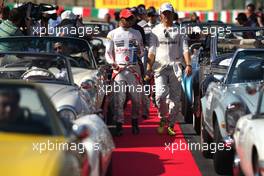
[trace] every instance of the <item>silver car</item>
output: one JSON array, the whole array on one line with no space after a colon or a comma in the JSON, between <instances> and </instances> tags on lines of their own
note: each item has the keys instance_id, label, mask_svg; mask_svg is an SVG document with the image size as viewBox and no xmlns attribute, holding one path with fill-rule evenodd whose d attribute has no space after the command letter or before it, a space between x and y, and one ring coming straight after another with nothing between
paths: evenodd
<instances>
[{"instance_id":1,"label":"silver car","mask_svg":"<svg viewBox=\"0 0 264 176\"><path fill-rule=\"evenodd\" d=\"M104 115L103 109L106 109L105 104L107 98L105 92L99 90L103 90L108 78L104 66L98 67L91 48L89 42L83 39L70 37L53 37L23 36L16 36L14 37L0 38L0 51L6 52L7 51L16 51L22 52L37 53L41 52L58 54L57 53L67 56L70 64L73 80L74 83L78 85L89 98L89 104L96 108L96 112L103 112ZM105 118L106 121L106 116L101 116Z\"/></svg>"},{"instance_id":2,"label":"silver car","mask_svg":"<svg viewBox=\"0 0 264 176\"><path fill-rule=\"evenodd\" d=\"M222 81L215 82L211 82L206 90L205 95L201 100L202 104L201 139L202 144L210 145L215 144L218 148L213 152L209 149L202 151L205 157L209 157L213 153L214 164L216 172L220 174L230 173L232 170L233 154L233 150L230 142L233 140L229 137L233 132L234 128L229 127L235 127L236 122L240 116L256 111L256 97L250 96L245 92L245 88L249 83L256 84L264 79L264 74L263 66L264 60L264 49L238 49L235 53L230 66ZM234 113L230 116L230 111Z\"/></svg>"},{"instance_id":3,"label":"silver car","mask_svg":"<svg viewBox=\"0 0 264 176\"><path fill-rule=\"evenodd\" d=\"M263 136L264 128L263 130L264 120L263 116L264 114L264 101L263 97L264 89L264 83L260 86L251 85L246 88L247 94L254 96L258 96L256 106L257 110L254 112L244 116L240 117L237 123L234 132L234 136L233 134L234 140L235 152L233 174L235 176L246 175L244 176L259 175L264 175L264 149L263 151L264 140ZM231 114L232 117L232 111Z\"/></svg>"},{"instance_id":4,"label":"silver car","mask_svg":"<svg viewBox=\"0 0 264 176\"><path fill-rule=\"evenodd\" d=\"M73 77L70 65L70 58L59 54L37 53L9 52L0 52L0 79L21 79L36 83L42 86L55 106L61 117L66 118L78 124L81 122L89 128L89 137L83 141L86 145L90 161L91 171L94 175L100 175L100 173L105 173L108 166L111 160L111 155L114 145L109 131L99 115L95 114L95 108L90 102L90 98L85 91L73 82ZM97 145L98 151L91 147Z\"/></svg>"}]
</instances>

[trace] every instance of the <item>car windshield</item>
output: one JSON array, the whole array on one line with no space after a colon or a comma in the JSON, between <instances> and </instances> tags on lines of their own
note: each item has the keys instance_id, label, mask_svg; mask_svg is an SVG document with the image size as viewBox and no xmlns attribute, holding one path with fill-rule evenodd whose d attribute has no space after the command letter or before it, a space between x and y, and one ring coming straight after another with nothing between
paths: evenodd
<instances>
[{"instance_id":1,"label":"car windshield","mask_svg":"<svg viewBox=\"0 0 264 176\"><path fill-rule=\"evenodd\" d=\"M90 69L95 69L96 67L92 53L88 43L84 40L72 38L62 37L11 37L7 38L0 38L0 52L14 51L17 52L21 52L52 53L58 53L72 58L71 62L70 62L72 67L76 67Z\"/></svg>"},{"instance_id":2,"label":"car windshield","mask_svg":"<svg viewBox=\"0 0 264 176\"><path fill-rule=\"evenodd\" d=\"M231 54L235 53L236 50L240 48L246 49L251 48L264 48L264 38L259 36L259 32L251 31L245 31L241 32L235 31L229 31L231 32L222 33L218 36L217 43L217 56L220 56L226 54Z\"/></svg>"},{"instance_id":3,"label":"car windshield","mask_svg":"<svg viewBox=\"0 0 264 176\"><path fill-rule=\"evenodd\" d=\"M32 88L25 87L9 86L5 86L1 85L0 90L0 131L9 132L23 133L38 134L50 135L54 133L53 130L53 126L51 120L51 116L46 109L37 91Z\"/></svg>"},{"instance_id":4,"label":"car windshield","mask_svg":"<svg viewBox=\"0 0 264 176\"><path fill-rule=\"evenodd\" d=\"M43 82L57 83L66 84L71 84L70 79L69 69L67 66L67 62L66 58L59 55L41 54L15 53L17 54L11 53L0 53L0 79L18 79L31 80Z\"/></svg>"},{"instance_id":5,"label":"car windshield","mask_svg":"<svg viewBox=\"0 0 264 176\"><path fill-rule=\"evenodd\" d=\"M245 51L239 51L235 58L233 62L230 70L228 76L227 82L230 84L240 83L251 82L257 82L263 80L264 76L264 50L249 50Z\"/></svg>"}]
</instances>

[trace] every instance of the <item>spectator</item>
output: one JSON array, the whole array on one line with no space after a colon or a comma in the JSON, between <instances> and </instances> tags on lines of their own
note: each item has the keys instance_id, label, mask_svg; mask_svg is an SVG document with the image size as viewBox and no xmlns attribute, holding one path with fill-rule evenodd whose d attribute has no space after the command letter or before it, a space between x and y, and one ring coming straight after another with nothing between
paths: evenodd
<instances>
[{"instance_id":1,"label":"spectator","mask_svg":"<svg viewBox=\"0 0 264 176\"><path fill-rule=\"evenodd\" d=\"M158 23L157 20L158 15L157 17L157 14L156 9L153 7L149 7L149 9L147 11L148 20L148 24L152 30Z\"/></svg>"},{"instance_id":2,"label":"spectator","mask_svg":"<svg viewBox=\"0 0 264 176\"><path fill-rule=\"evenodd\" d=\"M50 27L54 28L60 24L62 20L61 18L61 14L65 11L64 10L63 8L59 8L56 12L57 17L55 18L57 19L51 19L53 18L49 19L49 21L48 22Z\"/></svg>"},{"instance_id":3,"label":"spectator","mask_svg":"<svg viewBox=\"0 0 264 176\"><path fill-rule=\"evenodd\" d=\"M194 11L191 15L191 20L190 18L191 22L196 23L200 23L200 22L199 18L195 12Z\"/></svg>"},{"instance_id":4,"label":"spectator","mask_svg":"<svg viewBox=\"0 0 264 176\"><path fill-rule=\"evenodd\" d=\"M115 29L115 25L112 21L111 23L111 16L108 12L107 14L105 14L104 18L105 22L109 24L110 30L110 31L114 29Z\"/></svg>"},{"instance_id":5,"label":"spectator","mask_svg":"<svg viewBox=\"0 0 264 176\"><path fill-rule=\"evenodd\" d=\"M59 33L55 34L58 36L64 36L77 37L79 36L76 24L77 20L77 19L76 15L71 12L70 10L66 10L61 14L61 18L62 20L60 24L55 27L59 28Z\"/></svg>"},{"instance_id":6,"label":"spectator","mask_svg":"<svg viewBox=\"0 0 264 176\"><path fill-rule=\"evenodd\" d=\"M243 26L244 27L248 27L252 26L252 22L250 21L249 20L246 15L245 13L239 13L236 19L239 25Z\"/></svg>"},{"instance_id":7,"label":"spectator","mask_svg":"<svg viewBox=\"0 0 264 176\"><path fill-rule=\"evenodd\" d=\"M143 41L144 47L146 44L146 38L144 30L141 26L138 25L138 11L136 7L132 7L130 10L133 14L132 28L139 31L141 34Z\"/></svg>"},{"instance_id":8,"label":"spectator","mask_svg":"<svg viewBox=\"0 0 264 176\"><path fill-rule=\"evenodd\" d=\"M258 26L257 17L256 13L255 12L255 5L251 3L247 5L246 8L246 15L248 19L248 20L251 24L252 27Z\"/></svg>"},{"instance_id":9,"label":"spectator","mask_svg":"<svg viewBox=\"0 0 264 176\"><path fill-rule=\"evenodd\" d=\"M3 21L8 19L10 11L10 8L7 6L3 8L1 12L1 16L0 17Z\"/></svg>"},{"instance_id":10,"label":"spectator","mask_svg":"<svg viewBox=\"0 0 264 176\"><path fill-rule=\"evenodd\" d=\"M144 28L145 28L146 25L147 27L147 18L148 20L147 16L147 12L145 8L141 5L140 7L140 4L137 8L138 14L138 20L139 18L138 25L139 25Z\"/></svg>"},{"instance_id":11,"label":"spectator","mask_svg":"<svg viewBox=\"0 0 264 176\"><path fill-rule=\"evenodd\" d=\"M261 8L259 8L257 14L257 18L258 24L260 27L264 27L264 16L263 9Z\"/></svg>"},{"instance_id":12,"label":"spectator","mask_svg":"<svg viewBox=\"0 0 264 176\"><path fill-rule=\"evenodd\" d=\"M20 28L24 19L22 17L21 19L21 14L17 8L13 8L10 12L9 14L9 18L8 19L3 21L0 25L0 37L16 36L23 35L22 30L21 32Z\"/></svg>"},{"instance_id":13,"label":"spectator","mask_svg":"<svg viewBox=\"0 0 264 176\"><path fill-rule=\"evenodd\" d=\"M251 21L249 21L245 13L239 13L236 19L239 25L240 25L244 27L252 27L252 25ZM255 34L252 32L243 32L243 38L255 38Z\"/></svg>"},{"instance_id":14,"label":"spectator","mask_svg":"<svg viewBox=\"0 0 264 176\"><path fill-rule=\"evenodd\" d=\"M119 23L120 19L119 14L121 13L118 11L114 13L114 15L116 23L116 28L119 27Z\"/></svg>"},{"instance_id":15,"label":"spectator","mask_svg":"<svg viewBox=\"0 0 264 176\"><path fill-rule=\"evenodd\" d=\"M179 17L177 12L174 12L174 16L173 23L176 25L180 25L179 21Z\"/></svg>"}]
</instances>

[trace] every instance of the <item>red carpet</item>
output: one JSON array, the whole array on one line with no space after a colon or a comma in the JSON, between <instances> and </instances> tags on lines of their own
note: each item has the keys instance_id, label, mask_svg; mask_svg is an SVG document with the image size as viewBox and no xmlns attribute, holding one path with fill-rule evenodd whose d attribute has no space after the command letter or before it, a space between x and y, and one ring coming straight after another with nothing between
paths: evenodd
<instances>
[{"instance_id":1,"label":"red carpet","mask_svg":"<svg viewBox=\"0 0 264 176\"><path fill-rule=\"evenodd\" d=\"M184 143L186 146L186 142L180 128L178 124L175 127L177 134L175 137L170 137L165 133L162 135L157 134L156 130L158 125L159 120L157 116L157 110L154 108L150 108L150 119L146 120L140 122L140 134L136 136L132 135L130 123L129 112L126 112L126 123L123 137L116 137L114 138L116 146L117 147L113 155L113 176L154 176L158 175L175 176L202 176L192 156L191 152L187 150L175 150L172 154L172 143L174 143L174 148L176 149L176 146L182 144L182 148L184 149ZM166 145L169 146L170 148L170 152L168 147L166 149ZM130 109L130 105L129 107L126 109Z\"/></svg>"}]
</instances>

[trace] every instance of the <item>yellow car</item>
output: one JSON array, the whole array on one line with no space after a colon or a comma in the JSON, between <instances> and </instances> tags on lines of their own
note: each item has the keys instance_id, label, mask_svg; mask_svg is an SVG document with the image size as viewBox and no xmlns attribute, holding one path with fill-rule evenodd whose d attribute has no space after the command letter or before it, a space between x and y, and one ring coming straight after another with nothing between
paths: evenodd
<instances>
[{"instance_id":1,"label":"yellow car","mask_svg":"<svg viewBox=\"0 0 264 176\"><path fill-rule=\"evenodd\" d=\"M74 125L72 128L73 129L71 134L67 134L65 126L72 127L67 121L60 119L56 111L50 101L39 87L22 82L6 81L0 81L0 167L0 175L7 176L77 176L89 176L89 165L86 151L84 146L80 141L88 136L88 129L81 126Z\"/></svg>"}]
</instances>

